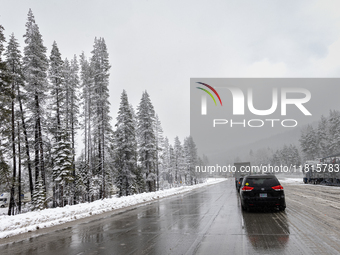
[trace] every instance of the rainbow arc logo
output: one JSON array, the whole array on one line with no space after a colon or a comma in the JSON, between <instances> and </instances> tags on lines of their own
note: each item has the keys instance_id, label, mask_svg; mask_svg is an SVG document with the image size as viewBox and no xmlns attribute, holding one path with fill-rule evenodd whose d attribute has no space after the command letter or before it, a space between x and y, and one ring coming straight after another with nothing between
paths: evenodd
<instances>
[{"instance_id":1,"label":"rainbow arc logo","mask_svg":"<svg viewBox=\"0 0 340 255\"><path fill-rule=\"evenodd\" d=\"M222 102L220 97L216 90L211 86L207 84L201 82L197 82L197 83L207 87L208 88L217 96L222 107ZM199 87L195 87L197 88L204 91L208 94L210 95L214 102L217 107L216 99L215 101L215 99L211 92L210 92L206 89Z\"/></svg>"}]
</instances>

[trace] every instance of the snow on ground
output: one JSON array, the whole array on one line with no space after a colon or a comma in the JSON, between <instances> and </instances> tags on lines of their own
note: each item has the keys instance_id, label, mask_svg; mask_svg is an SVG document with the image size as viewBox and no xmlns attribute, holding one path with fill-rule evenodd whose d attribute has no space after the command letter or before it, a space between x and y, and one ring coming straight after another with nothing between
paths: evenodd
<instances>
[{"instance_id":1,"label":"snow on ground","mask_svg":"<svg viewBox=\"0 0 340 255\"><path fill-rule=\"evenodd\" d=\"M288 178L280 177L278 178L280 182L280 183L284 183L299 184L305 184L303 183L303 179L302 177L300 178Z\"/></svg>"},{"instance_id":2,"label":"snow on ground","mask_svg":"<svg viewBox=\"0 0 340 255\"><path fill-rule=\"evenodd\" d=\"M138 194L119 198L117 197L100 200L95 201L91 203L86 203L62 207L64 208L54 208L31 212L26 213L13 216L4 215L0 216L0 238L4 238L23 233L34 231L40 228L44 228L53 226L79 219L106 212L113 210L144 203L151 202L158 199L186 192L190 191L194 189L217 183L227 179L218 178L220 179L210 179L205 183L189 186L185 186L154 192ZM8 208L1 208L0 213L4 212L7 213Z\"/></svg>"}]
</instances>

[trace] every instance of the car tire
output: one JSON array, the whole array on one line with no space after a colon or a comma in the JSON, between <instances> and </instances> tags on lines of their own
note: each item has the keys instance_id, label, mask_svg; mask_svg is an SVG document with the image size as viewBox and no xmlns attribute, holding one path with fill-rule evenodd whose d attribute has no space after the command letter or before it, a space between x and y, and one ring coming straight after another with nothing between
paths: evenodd
<instances>
[{"instance_id":1,"label":"car tire","mask_svg":"<svg viewBox=\"0 0 340 255\"><path fill-rule=\"evenodd\" d=\"M241 207L243 211L246 211L246 207L241 203Z\"/></svg>"},{"instance_id":2,"label":"car tire","mask_svg":"<svg viewBox=\"0 0 340 255\"><path fill-rule=\"evenodd\" d=\"M280 208L279 206L279 211L283 211L281 212L285 211L285 208L287 207L282 206Z\"/></svg>"}]
</instances>

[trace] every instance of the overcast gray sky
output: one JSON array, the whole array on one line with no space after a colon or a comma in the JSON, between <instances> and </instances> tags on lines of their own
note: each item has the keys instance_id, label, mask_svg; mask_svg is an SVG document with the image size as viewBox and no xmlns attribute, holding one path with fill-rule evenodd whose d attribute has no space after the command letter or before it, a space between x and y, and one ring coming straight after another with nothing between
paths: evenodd
<instances>
[{"instance_id":1,"label":"overcast gray sky","mask_svg":"<svg viewBox=\"0 0 340 255\"><path fill-rule=\"evenodd\" d=\"M340 77L340 2L336 0L304 0L300 1L256 0L163 1L155 0L122 1L106 0L89 1L85 0L40 0L32 1L0 0L0 23L4 26L6 38L13 32L22 46L28 9L32 9L49 55L53 41L57 42L63 57L71 58L75 54L79 55L83 51L90 58L94 37L104 37L110 54L111 69L110 86L111 115L115 121L119 105L120 95L123 89L127 91L130 102L136 107L140 100L143 90L147 90L162 123L165 135L172 141L177 134L182 139L189 134L189 86L191 77Z\"/></svg>"}]
</instances>

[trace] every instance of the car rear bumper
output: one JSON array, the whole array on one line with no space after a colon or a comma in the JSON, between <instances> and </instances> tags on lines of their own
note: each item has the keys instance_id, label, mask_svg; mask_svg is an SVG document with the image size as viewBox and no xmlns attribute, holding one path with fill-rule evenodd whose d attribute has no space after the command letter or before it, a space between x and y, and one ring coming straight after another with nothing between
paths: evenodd
<instances>
[{"instance_id":1,"label":"car rear bumper","mask_svg":"<svg viewBox=\"0 0 340 255\"><path fill-rule=\"evenodd\" d=\"M260 198L244 198L242 202L243 206L248 207L284 207L286 206L284 198L266 198L268 199Z\"/></svg>"}]
</instances>

